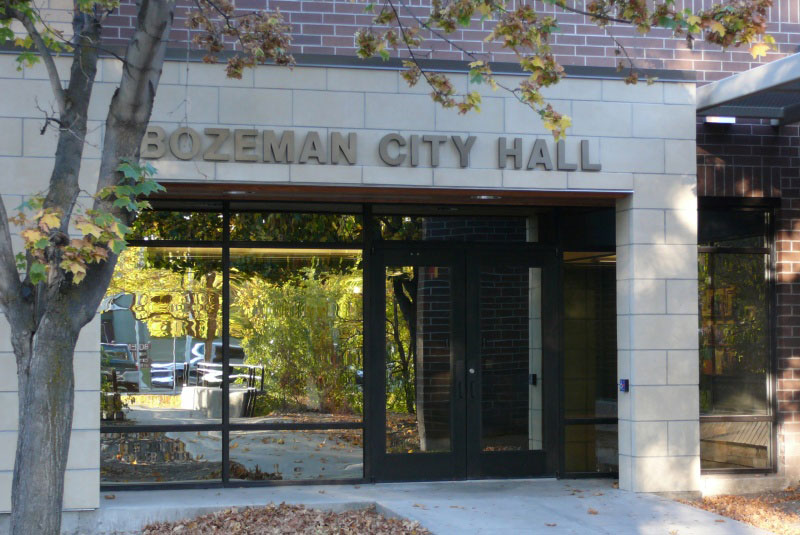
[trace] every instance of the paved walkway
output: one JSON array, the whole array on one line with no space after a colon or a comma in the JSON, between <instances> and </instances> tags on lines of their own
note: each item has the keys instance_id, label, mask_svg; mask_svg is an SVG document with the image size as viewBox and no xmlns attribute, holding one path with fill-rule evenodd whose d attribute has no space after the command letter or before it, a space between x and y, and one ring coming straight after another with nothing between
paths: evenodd
<instances>
[{"instance_id":1,"label":"paved walkway","mask_svg":"<svg viewBox=\"0 0 800 535\"><path fill-rule=\"evenodd\" d=\"M174 520L233 506L249 506L282 501L335 510L365 507L374 503L381 512L417 520L437 535L494 534L535 534L684 535L755 535L767 532L657 496L631 493L614 489L608 480L519 480L320 486L281 486L258 488L125 492L116 492L113 500L101 498L102 503L100 511L75 514L64 522L68 533L136 533L138 528L153 520Z\"/></svg>"}]
</instances>

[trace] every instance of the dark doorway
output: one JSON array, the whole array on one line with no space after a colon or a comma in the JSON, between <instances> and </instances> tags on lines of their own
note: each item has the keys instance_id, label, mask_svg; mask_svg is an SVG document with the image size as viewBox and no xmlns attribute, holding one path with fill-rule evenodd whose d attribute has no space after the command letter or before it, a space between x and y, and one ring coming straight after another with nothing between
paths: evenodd
<instances>
[{"instance_id":1,"label":"dark doorway","mask_svg":"<svg viewBox=\"0 0 800 535\"><path fill-rule=\"evenodd\" d=\"M372 257L371 278L375 324L371 361L375 375L383 380L373 393L373 407L386 409L371 415L372 474L375 480L452 479L495 477L523 477L556 473L558 452L557 419L558 380L557 259L555 251L533 244L518 244L511 248L495 245L446 241L433 244L386 243L376 247Z\"/></svg>"}]
</instances>

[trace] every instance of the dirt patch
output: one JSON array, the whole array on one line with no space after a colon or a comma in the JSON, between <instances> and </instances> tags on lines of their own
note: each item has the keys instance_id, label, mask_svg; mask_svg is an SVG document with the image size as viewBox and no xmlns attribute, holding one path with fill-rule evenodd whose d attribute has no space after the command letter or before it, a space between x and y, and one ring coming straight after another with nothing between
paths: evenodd
<instances>
[{"instance_id":1,"label":"dirt patch","mask_svg":"<svg viewBox=\"0 0 800 535\"><path fill-rule=\"evenodd\" d=\"M208 534L243 535L312 534L316 535L337 534L412 535L430 535L429 531L415 522L401 519L387 518L377 513L374 508L336 513L287 504L271 504L265 507L238 509L234 508L198 517L192 520L173 523L158 523L149 525L144 528L142 535Z\"/></svg>"},{"instance_id":2,"label":"dirt patch","mask_svg":"<svg viewBox=\"0 0 800 535\"><path fill-rule=\"evenodd\" d=\"M677 500L683 503L709 511L782 535L797 535L800 531L800 491L791 487L781 491L765 492L756 494L740 495L726 495L706 497L699 500Z\"/></svg>"}]
</instances>

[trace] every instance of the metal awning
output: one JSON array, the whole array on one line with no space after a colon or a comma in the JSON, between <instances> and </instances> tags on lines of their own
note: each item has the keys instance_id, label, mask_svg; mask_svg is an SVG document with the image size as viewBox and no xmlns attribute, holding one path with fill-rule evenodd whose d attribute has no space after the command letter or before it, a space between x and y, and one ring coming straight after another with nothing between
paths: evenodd
<instances>
[{"instance_id":1,"label":"metal awning","mask_svg":"<svg viewBox=\"0 0 800 535\"><path fill-rule=\"evenodd\" d=\"M800 52L761 66L697 88L697 114L704 116L716 116L771 119L773 124L780 125L800 122Z\"/></svg>"}]
</instances>

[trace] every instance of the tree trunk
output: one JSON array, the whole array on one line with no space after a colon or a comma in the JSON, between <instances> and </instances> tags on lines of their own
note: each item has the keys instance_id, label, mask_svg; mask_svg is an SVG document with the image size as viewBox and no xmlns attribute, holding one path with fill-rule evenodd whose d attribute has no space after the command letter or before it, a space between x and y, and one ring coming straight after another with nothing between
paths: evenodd
<instances>
[{"instance_id":1,"label":"tree trunk","mask_svg":"<svg viewBox=\"0 0 800 535\"><path fill-rule=\"evenodd\" d=\"M33 339L27 366L20 366L18 375L19 395L19 428L13 482L11 523L11 535L58 534L60 527L64 477L67 461L74 403L73 354L79 331L75 326L66 307L60 302L51 304Z\"/></svg>"}]
</instances>

